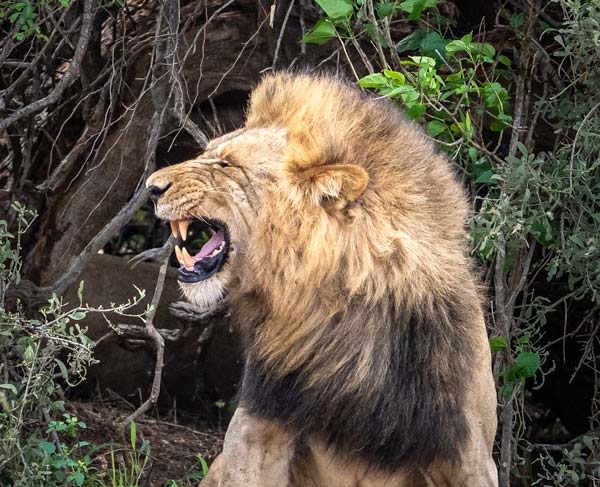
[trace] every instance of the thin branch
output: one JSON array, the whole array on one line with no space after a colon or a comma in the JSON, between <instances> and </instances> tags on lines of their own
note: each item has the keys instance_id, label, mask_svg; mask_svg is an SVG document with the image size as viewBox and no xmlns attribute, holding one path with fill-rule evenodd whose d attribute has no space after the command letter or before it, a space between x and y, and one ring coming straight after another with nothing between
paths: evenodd
<instances>
[{"instance_id":1,"label":"thin branch","mask_svg":"<svg viewBox=\"0 0 600 487\"><path fill-rule=\"evenodd\" d=\"M582 442L585 437L597 437L600 433L600 428L594 428L593 430L589 431L577 436L571 440L565 443L559 444L531 444L530 448L537 450L541 449L549 451L558 451L562 452L567 451L571 449L578 443Z\"/></svg>"},{"instance_id":2,"label":"thin branch","mask_svg":"<svg viewBox=\"0 0 600 487\"><path fill-rule=\"evenodd\" d=\"M155 289L151 304L151 308L146 319L145 326L147 335L153 340L156 348L156 359L153 379L150 396L140 407L120 423L120 427L124 428L142 414L144 414L157 400L160 392L163 364L164 366L164 339L154 325L154 319L159 302L163 291L166 274L169 263L167 258L160 269Z\"/></svg>"},{"instance_id":3,"label":"thin branch","mask_svg":"<svg viewBox=\"0 0 600 487\"><path fill-rule=\"evenodd\" d=\"M273 57L273 61L271 67L274 70L276 66L281 45L284 35L288 21L289 17L294 6L295 0L291 0L288 8L285 15L282 26L280 30Z\"/></svg>"}]
</instances>

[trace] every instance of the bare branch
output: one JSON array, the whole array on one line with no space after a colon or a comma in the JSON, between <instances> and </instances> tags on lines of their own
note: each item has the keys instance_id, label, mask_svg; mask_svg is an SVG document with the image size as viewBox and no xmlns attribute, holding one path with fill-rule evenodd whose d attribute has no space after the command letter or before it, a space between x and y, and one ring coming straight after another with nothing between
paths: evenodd
<instances>
[{"instance_id":1,"label":"bare branch","mask_svg":"<svg viewBox=\"0 0 600 487\"><path fill-rule=\"evenodd\" d=\"M277 64L278 56L286 28L288 21L289 17L294 6L295 0L291 0L285 15L279 35L277 41L276 46L273 57L273 61L271 67L274 70Z\"/></svg>"},{"instance_id":2,"label":"bare branch","mask_svg":"<svg viewBox=\"0 0 600 487\"><path fill-rule=\"evenodd\" d=\"M154 325L154 319L156 312L163 290L167 269L169 264L167 259L161 266L151 304L151 308L147 316L145 324L146 333L154 342L156 349L156 360L154 372L154 376L150 395L146 401L135 411L119 424L123 428L139 416L144 413L157 401L160 391L163 365L164 363L164 339Z\"/></svg>"}]
</instances>

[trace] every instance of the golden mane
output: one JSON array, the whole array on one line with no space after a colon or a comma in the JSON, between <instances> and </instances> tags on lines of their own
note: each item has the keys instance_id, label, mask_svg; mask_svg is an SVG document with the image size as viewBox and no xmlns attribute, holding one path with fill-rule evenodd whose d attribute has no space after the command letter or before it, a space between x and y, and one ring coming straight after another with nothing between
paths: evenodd
<instances>
[{"instance_id":1,"label":"golden mane","mask_svg":"<svg viewBox=\"0 0 600 487\"><path fill-rule=\"evenodd\" d=\"M285 159L289 176L285 187L271 189L286 199L269 198L259 222L267 226L273 221L280 223L274 231L266 231L259 238L268 238L272 244L267 246L261 241L253 255L262 255L256 266L266 272L282 269L281 281L265 275L265 280L288 314L290 300L285 297L287 276L294 275L302 286L316 289L333 279L351 295L361 294L370 302L374 302L391 290L398 304L425 299L433 291L444 294L448 288L476 294L466 258L465 220L467 213L466 198L445 157L435 153L432 144L415 125L406 121L395 107L383 100L373 100L336 78L285 74L267 76L252 95L246 127L285 127L289 132ZM347 206L345 219L333 218L314 203L310 188L302 184L303 179L310 176L310 169L335 164L352 164L365 170L370 181L359 201ZM286 351L284 341L302 337L306 323L293 332L286 322L285 331L270 329L274 334L266 339L270 353L281 357ZM298 304L300 310L310 310L309 300L314 298L307 293ZM296 350L290 366L303 362L306 358ZM283 235L294 245L290 248L280 249ZM267 247L270 254L262 256Z\"/></svg>"},{"instance_id":2,"label":"golden mane","mask_svg":"<svg viewBox=\"0 0 600 487\"><path fill-rule=\"evenodd\" d=\"M252 94L246 128L286 128L288 135L282 176L269 183L248 247L249 264L241 277L240 293L233 301L241 322L249 322L248 335L249 356L246 376L248 385L242 399L264 414L274 408L265 401L277 401L289 405L273 409L273 417L283 417L300 429L310 415L325 415L317 427L329 431L345 430L329 413L311 406L327 401L333 414L340 414L336 407L370 411L369 401L393 401L408 402L406 416L389 426L391 436L412 434L413 453L403 446L399 459L428 458L426 445L414 446L414 436L422 437L417 428L439 428L438 437L431 431L432 451L446 448L449 459L456 455L457 445L444 444L442 436L466 438L466 426L460 415L465 380L469 378L470 331L482 325L480 300L467 257L465 225L468 203L447 159L436 153L430 141L387 100L374 100L336 77L278 74L266 77ZM445 411L430 427L432 411Z\"/></svg>"}]
</instances>

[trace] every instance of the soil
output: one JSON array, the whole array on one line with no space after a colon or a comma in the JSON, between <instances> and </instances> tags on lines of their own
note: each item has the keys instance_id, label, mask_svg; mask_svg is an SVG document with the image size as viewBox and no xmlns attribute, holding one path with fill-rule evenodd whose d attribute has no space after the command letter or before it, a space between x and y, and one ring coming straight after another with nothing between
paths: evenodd
<instances>
[{"instance_id":1,"label":"soil","mask_svg":"<svg viewBox=\"0 0 600 487\"><path fill-rule=\"evenodd\" d=\"M211 427L197 419L188 417L173 419L156 418L145 415L136 419L137 443L138 449L144 439L150 442L150 457L139 482L139 487L190 487L197 484L202 468L199 458L200 455L209 465L221 450L225 429ZM93 455L93 465L98 471L100 477L106 476L105 482L111 486L110 477L112 470L111 452L114 452L115 464L122 465L127 462L131 449L130 430L128 426L122 431L118 425L131 413L130 409L119 405L96 403L70 402L67 406L67 411L86 424L86 428L81 431L78 440L101 446Z\"/></svg>"}]
</instances>

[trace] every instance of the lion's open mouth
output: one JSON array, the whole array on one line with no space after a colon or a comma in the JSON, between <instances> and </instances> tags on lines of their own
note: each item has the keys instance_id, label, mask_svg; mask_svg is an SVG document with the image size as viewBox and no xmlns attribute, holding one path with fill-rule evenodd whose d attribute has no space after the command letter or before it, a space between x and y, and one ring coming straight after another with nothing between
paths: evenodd
<instances>
[{"instance_id":1,"label":"lion's open mouth","mask_svg":"<svg viewBox=\"0 0 600 487\"><path fill-rule=\"evenodd\" d=\"M203 218L194 220L178 220L170 222L172 233L178 239L178 243L175 247L175 252L180 266L178 279L182 282L191 283L206 280L218 272L225 264L229 251L229 235L227 227L224 223L216 220Z\"/></svg>"}]
</instances>

